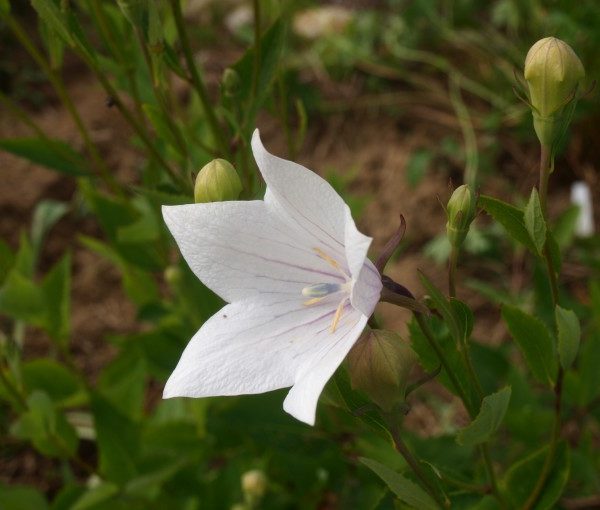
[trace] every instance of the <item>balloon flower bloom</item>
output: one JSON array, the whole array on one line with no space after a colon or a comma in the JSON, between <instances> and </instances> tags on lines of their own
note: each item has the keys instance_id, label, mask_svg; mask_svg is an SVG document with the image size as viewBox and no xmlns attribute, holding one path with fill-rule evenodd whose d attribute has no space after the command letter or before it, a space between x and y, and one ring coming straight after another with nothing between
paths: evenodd
<instances>
[{"instance_id":1,"label":"balloon flower bloom","mask_svg":"<svg viewBox=\"0 0 600 510\"><path fill-rule=\"evenodd\" d=\"M264 147L256 130L252 139L253 154L267 187L264 200L215 202L163 207L164 219L191 269L204 284L228 303L205 323L189 342L164 389L164 397L196 397L253 394L291 387L283 404L284 410L307 424L314 424L318 399L325 385L359 337L379 300L382 287L380 274L366 256L372 240L358 231L347 204L324 179L300 165L271 155Z\"/></svg>"}]
</instances>

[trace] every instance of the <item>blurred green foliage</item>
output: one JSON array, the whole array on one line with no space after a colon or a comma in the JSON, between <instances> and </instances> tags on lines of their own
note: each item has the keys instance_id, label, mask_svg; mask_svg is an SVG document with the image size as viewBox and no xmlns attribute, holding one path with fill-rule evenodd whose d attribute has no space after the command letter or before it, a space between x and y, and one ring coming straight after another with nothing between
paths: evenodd
<instances>
[{"instance_id":1,"label":"blurred green foliage","mask_svg":"<svg viewBox=\"0 0 600 510\"><path fill-rule=\"evenodd\" d=\"M261 197L261 187L247 143L260 115L271 115L282 129L291 159L299 152L311 118L346 108L303 79L304 71L317 68L339 82L356 73L366 78L361 93L375 104L396 92L388 114L400 116L407 103L422 101L455 114L465 141L450 139L414 153L405 176L416 187L438 159L452 159L459 167L471 165L481 182L492 172L497 133L508 130L519 140L533 141L528 109L514 98L514 69L520 69L527 48L538 38L550 34L567 40L582 58L590 84L599 75L600 7L597 1L487 0L391 0L357 8L345 30L324 30L310 41L297 34L297 14L316 3L261 0L258 31L248 22L226 33L224 19L235 6L216 2L204 7L200 23L175 0L145 2L137 0L32 0L30 4L0 0L3 51L0 71L9 78L0 95L4 109L31 129L31 136L0 140L0 148L77 181L77 191L69 202L40 201L17 247L0 241L0 433L0 465L32 449L48 459L47 479L0 485L0 509L44 509L229 509L246 501L239 479L247 470L260 469L268 476L268 491L257 508L382 509L436 507L393 444L388 428L362 394L352 391L343 368L325 389L315 429L297 422L282 411L283 393L227 398L160 400L161 388L190 337L224 303L198 281L183 261L173 258L173 244L162 221L160 205L192 202L193 174L215 156L229 159L239 171L246 199ZM425 276L422 283L443 320L433 314L425 322L460 378L456 386L445 368L438 378L448 391L464 399L471 425L457 431L456 416L444 422L442 399L422 388L408 400L433 409L440 422L423 431L417 424L402 430L402 436L417 457L437 495L457 509L500 509L478 456L478 443L493 440L492 456L506 504L521 509L542 469L554 413L546 385L556 380L558 347L565 367L563 419L576 432L557 444L554 462L536 508L558 508L560 498L593 495L600 491L597 423L600 417L600 241L575 239L573 209L549 224L533 211L483 196L478 204L497 222L470 232L465 250L502 274L496 280L478 276L468 284L501 312L515 342L492 345L486 337L472 339L474 317L466 304L446 297ZM93 381L82 369L74 351L80 339L72 335L71 295L73 262L68 246L51 268L40 259L45 243L64 214L92 218L101 235L78 234L78 247L98 254L119 270L123 292L135 307L139 329L130 334L106 335L115 353ZM82 62L103 88L109 105L119 111L134 133L131 143L145 155L134 184L124 184L102 156L65 84L68 61ZM586 304L563 289L566 310L574 310L582 331L580 355L572 362L578 328L568 312L555 335L553 308L540 254L539 221L546 227L556 261L569 258L592 269ZM29 112L41 99L20 93L40 76L75 122L85 150L83 154L39 127ZM195 50L233 50L240 57L228 63L221 80L210 80ZM531 281L519 288L512 287L505 261L526 251L532 251ZM415 320L410 325L411 341L425 371L436 371L440 362ZM30 327L44 332L49 342L44 356L27 356ZM470 369L461 349L469 343L481 394L468 384ZM336 190L346 193L354 174L330 172ZM491 138L487 146L468 145L474 123ZM595 119L598 103L584 99L576 118ZM449 255L443 238L429 248L441 261ZM367 200L364 196L349 198L354 214L362 212ZM514 362L520 348L530 370Z\"/></svg>"}]
</instances>

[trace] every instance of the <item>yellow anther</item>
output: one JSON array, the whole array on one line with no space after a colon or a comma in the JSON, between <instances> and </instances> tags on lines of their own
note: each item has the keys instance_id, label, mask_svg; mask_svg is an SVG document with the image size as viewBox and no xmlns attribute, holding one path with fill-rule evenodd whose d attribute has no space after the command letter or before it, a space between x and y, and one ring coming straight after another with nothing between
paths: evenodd
<instances>
[{"instance_id":1,"label":"yellow anther","mask_svg":"<svg viewBox=\"0 0 600 510\"><path fill-rule=\"evenodd\" d=\"M318 256L324 260L334 268L338 270L342 270L338 262L319 248L313 248L313 249Z\"/></svg>"},{"instance_id":2,"label":"yellow anther","mask_svg":"<svg viewBox=\"0 0 600 510\"><path fill-rule=\"evenodd\" d=\"M337 308L330 328L330 333L334 333L336 329L341 318L342 314L345 304L346 299L343 299L340 303Z\"/></svg>"},{"instance_id":3,"label":"yellow anther","mask_svg":"<svg viewBox=\"0 0 600 510\"><path fill-rule=\"evenodd\" d=\"M310 306L314 304L318 303L323 300L325 296L321 297L316 297L303 302L303 305L306 306Z\"/></svg>"}]
</instances>

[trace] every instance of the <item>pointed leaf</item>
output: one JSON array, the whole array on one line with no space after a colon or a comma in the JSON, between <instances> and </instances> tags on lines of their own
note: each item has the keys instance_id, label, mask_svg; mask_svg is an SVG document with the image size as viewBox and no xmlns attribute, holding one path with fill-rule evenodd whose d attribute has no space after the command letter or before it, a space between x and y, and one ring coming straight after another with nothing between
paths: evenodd
<instances>
[{"instance_id":1,"label":"pointed leaf","mask_svg":"<svg viewBox=\"0 0 600 510\"><path fill-rule=\"evenodd\" d=\"M439 510L439 505L419 486L399 473L374 460L366 458L360 458L359 460L370 469L386 483L389 488L400 500L416 509L423 510Z\"/></svg>"},{"instance_id":2,"label":"pointed leaf","mask_svg":"<svg viewBox=\"0 0 600 510\"><path fill-rule=\"evenodd\" d=\"M542 255L543 250L546 240L546 235L547 229L541 206L538 192L536 188L533 188L527 205L524 212L524 220L526 228L532 241L536 248L538 255Z\"/></svg>"},{"instance_id":3,"label":"pointed leaf","mask_svg":"<svg viewBox=\"0 0 600 510\"><path fill-rule=\"evenodd\" d=\"M461 430L457 436L457 442L464 446L475 446L488 440L496 431L499 427L503 419L509 404L511 393L511 388L507 386L497 392L487 396L483 400L480 411L476 418L466 427Z\"/></svg>"},{"instance_id":4,"label":"pointed leaf","mask_svg":"<svg viewBox=\"0 0 600 510\"><path fill-rule=\"evenodd\" d=\"M511 238L528 248L532 253L537 254L537 249L533 242L525 225L523 211L513 206L490 196L481 195L477 203L499 223L502 225Z\"/></svg>"},{"instance_id":5,"label":"pointed leaf","mask_svg":"<svg viewBox=\"0 0 600 510\"><path fill-rule=\"evenodd\" d=\"M0 148L15 155L25 158L34 163L65 174L73 176L89 176L88 166L86 160L69 146L62 141L37 138L16 138L14 139L6 139L0 140Z\"/></svg>"},{"instance_id":6,"label":"pointed leaf","mask_svg":"<svg viewBox=\"0 0 600 510\"><path fill-rule=\"evenodd\" d=\"M558 351L561 365L566 371L570 368L576 358L579 347L581 334L580 324L576 314L573 311L564 309L557 305L555 311L558 334Z\"/></svg>"},{"instance_id":7,"label":"pointed leaf","mask_svg":"<svg viewBox=\"0 0 600 510\"><path fill-rule=\"evenodd\" d=\"M52 339L60 345L66 345L68 341L70 332L70 308L71 274L70 272L71 260L70 254L66 254L52 269L45 277L42 283L41 288L44 297L46 318L45 328Z\"/></svg>"},{"instance_id":8,"label":"pointed leaf","mask_svg":"<svg viewBox=\"0 0 600 510\"><path fill-rule=\"evenodd\" d=\"M556 376L557 365L555 357L555 349L553 340L550 333L544 324L538 319L512 306L505 305L502 309L502 315L507 325L511 335L521 349L530 368L533 374L539 381L552 385Z\"/></svg>"},{"instance_id":9,"label":"pointed leaf","mask_svg":"<svg viewBox=\"0 0 600 510\"><path fill-rule=\"evenodd\" d=\"M548 454L548 445L516 463L506 472L503 484L506 488L504 492L516 508L522 508L530 494L531 490L538 478ZM552 469L549 475L543 491L533 510L548 510L556 508L555 504L562 494L568 481L570 473L570 458L568 445L562 440L558 445L556 450Z\"/></svg>"}]
</instances>

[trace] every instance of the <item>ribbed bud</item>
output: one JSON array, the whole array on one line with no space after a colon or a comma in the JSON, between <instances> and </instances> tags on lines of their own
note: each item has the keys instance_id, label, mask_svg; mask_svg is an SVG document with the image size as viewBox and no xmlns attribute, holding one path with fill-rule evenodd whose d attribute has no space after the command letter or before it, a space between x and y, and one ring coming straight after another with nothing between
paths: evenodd
<instances>
[{"instance_id":1,"label":"ribbed bud","mask_svg":"<svg viewBox=\"0 0 600 510\"><path fill-rule=\"evenodd\" d=\"M409 375L416 362L416 355L408 343L401 338L397 333L384 330L366 330L348 354L347 361L352 387L363 392L384 411L389 412L404 402L406 386Z\"/></svg>"},{"instance_id":2,"label":"ribbed bud","mask_svg":"<svg viewBox=\"0 0 600 510\"><path fill-rule=\"evenodd\" d=\"M526 57L524 71L524 76L528 84L530 102L533 107L534 127L537 135L542 145L552 146L565 127L563 123L569 121L565 113L569 104L576 99L576 94L585 75L585 70L580 60L571 47L562 40L552 37L547 37L536 42L530 49Z\"/></svg>"},{"instance_id":3,"label":"ribbed bud","mask_svg":"<svg viewBox=\"0 0 600 510\"><path fill-rule=\"evenodd\" d=\"M195 203L205 203L232 200L236 200L243 188L242 184L236 171L232 165L227 161L222 159L215 159L203 167L196 177L194 192Z\"/></svg>"},{"instance_id":4,"label":"ribbed bud","mask_svg":"<svg viewBox=\"0 0 600 510\"><path fill-rule=\"evenodd\" d=\"M454 191L447 205L446 211L448 220L446 225L447 235L451 245L455 248L459 248L462 244L468 232L476 213L476 204L477 200L471 189L467 184L463 184Z\"/></svg>"}]
</instances>

